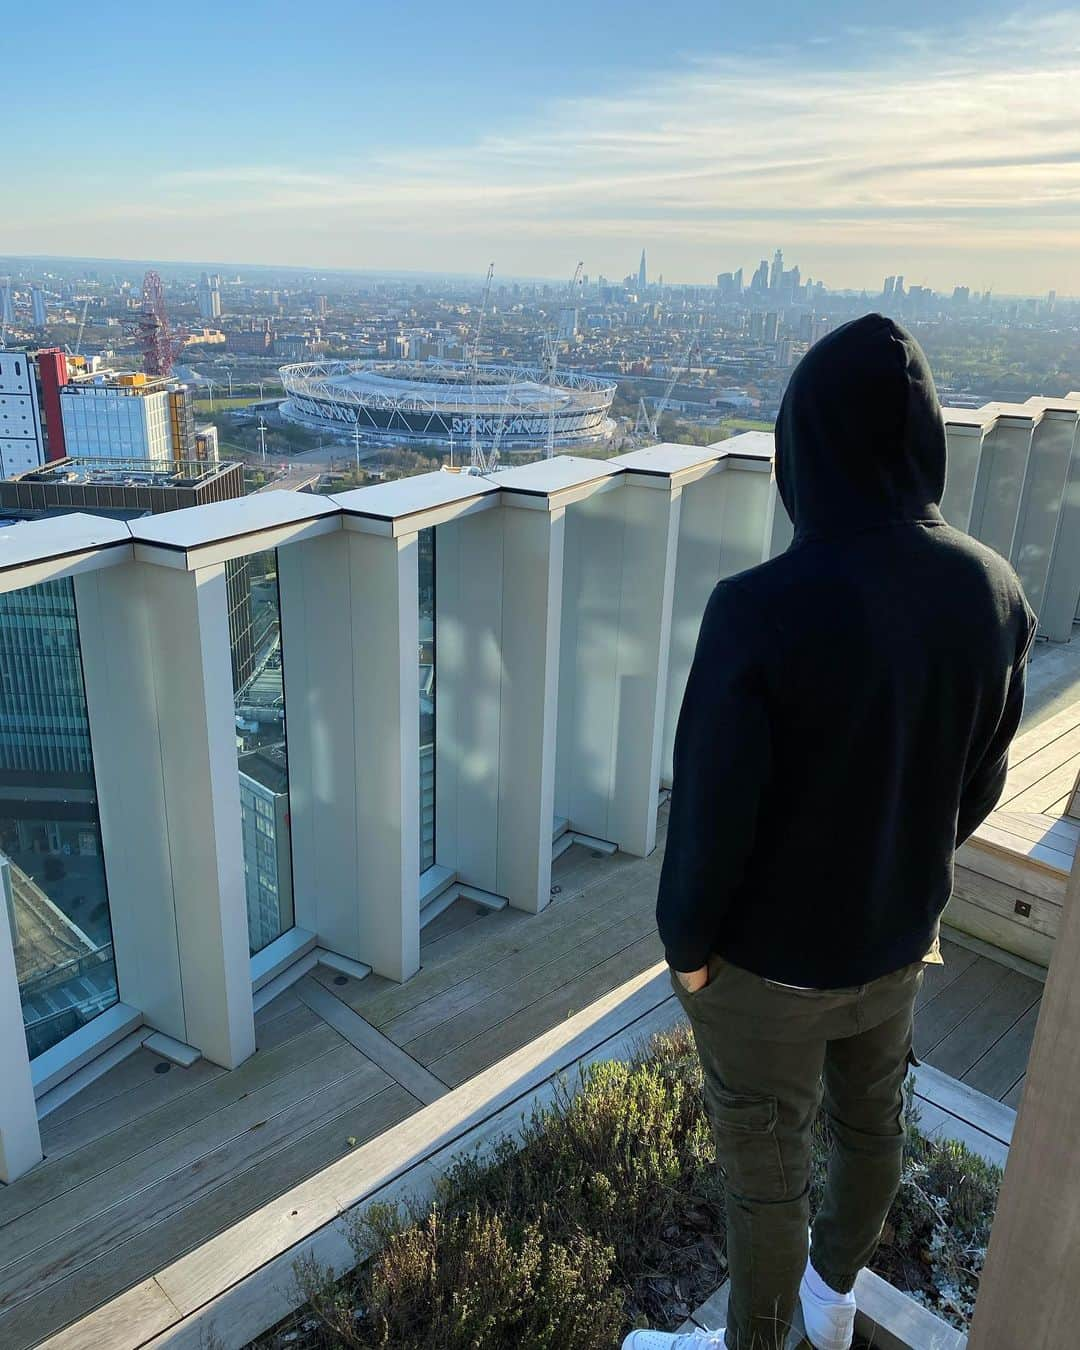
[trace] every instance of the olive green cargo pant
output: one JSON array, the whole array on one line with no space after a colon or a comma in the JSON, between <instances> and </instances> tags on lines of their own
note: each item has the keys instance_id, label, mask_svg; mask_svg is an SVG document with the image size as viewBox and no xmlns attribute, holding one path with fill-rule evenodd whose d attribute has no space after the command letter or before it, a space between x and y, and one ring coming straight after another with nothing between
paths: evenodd
<instances>
[{"instance_id":1,"label":"olive green cargo pant","mask_svg":"<svg viewBox=\"0 0 1080 1350\"><path fill-rule=\"evenodd\" d=\"M727 1197L727 1249L731 1287L726 1341L730 1350L783 1350L808 1254L808 1195L812 1123L823 1101L834 1139L824 1199L814 1225L812 1244L814 1268L833 1289L846 1293L874 1252L900 1180L904 1139L902 1086L911 1060L913 1006L923 971L922 961L862 987L835 991L798 990L770 982L717 958L711 959L709 984L689 995L672 975L673 985L692 1026L703 1069L706 1102Z\"/></svg>"}]
</instances>

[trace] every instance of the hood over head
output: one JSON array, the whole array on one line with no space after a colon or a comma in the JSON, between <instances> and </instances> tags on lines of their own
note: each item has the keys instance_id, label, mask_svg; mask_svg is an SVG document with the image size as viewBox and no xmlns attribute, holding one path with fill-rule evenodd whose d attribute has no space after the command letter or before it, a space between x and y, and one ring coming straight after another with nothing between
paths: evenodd
<instances>
[{"instance_id":1,"label":"hood over head","mask_svg":"<svg viewBox=\"0 0 1080 1350\"><path fill-rule=\"evenodd\" d=\"M813 346L795 368L781 404L775 430L775 470L779 494L795 526L796 539L906 520L941 519L938 508L945 484L946 442L942 413L927 360L915 338L895 322L879 314L868 314L833 331Z\"/></svg>"}]
</instances>

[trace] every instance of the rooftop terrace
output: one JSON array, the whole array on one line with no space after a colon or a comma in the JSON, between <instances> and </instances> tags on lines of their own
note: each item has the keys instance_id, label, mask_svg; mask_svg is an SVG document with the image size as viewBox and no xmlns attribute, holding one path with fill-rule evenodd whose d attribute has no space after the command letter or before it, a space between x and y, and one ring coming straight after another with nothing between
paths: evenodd
<instances>
[{"instance_id":1,"label":"rooftop terrace","mask_svg":"<svg viewBox=\"0 0 1080 1350\"><path fill-rule=\"evenodd\" d=\"M63 1035L27 1041L30 992L16 901L0 931L0 1174L0 1344L73 1346L186 1345L224 1299L235 1316L231 1344L281 1296L249 1280L285 1269L301 1242L335 1243L337 1212L402 1175L430 1171L467 1128L505 1118L562 1067L674 1015L652 920L675 721L706 599L715 581L786 548L791 527L774 493L769 438L752 433L710 447L658 446L607 461L561 457L488 477L433 474L326 498L279 490L124 523L75 514L0 530L0 653L22 723L0 724L0 851L88 938L96 968L72 970L44 939L33 959L67 999ZM1002 548L1018 568L1051 644L1072 636L1080 587L1080 395L949 417L948 518ZM1007 1147L1043 986L1039 962L954 931L919 1012L927 1099L939 1128L966 1132L991 1157ZM1065 725L1062 647L1044 647L1035 664L1046 671L1043 728ZM1029 762L1062 737L1044 730L1039 747L1017 760L1028 789L1048 777ZM276 765L268 783L244 773L260 750Z\"/></svg>"}]
</instances>

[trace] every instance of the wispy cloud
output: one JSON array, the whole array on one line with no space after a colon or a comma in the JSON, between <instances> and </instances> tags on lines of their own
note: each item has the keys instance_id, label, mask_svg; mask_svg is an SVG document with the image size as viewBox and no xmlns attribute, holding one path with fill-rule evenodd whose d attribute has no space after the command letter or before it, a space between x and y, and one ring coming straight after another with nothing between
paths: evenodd
<instances>
[{"instance_id":1,"label":"wispy cloud","mask_svg":"<svg viewBox=\"0 0 1080 1350\"><path fill-rule=\"evenodd\" d=\"M755 58L691 58L618 95L563 99L465 146L385 147L347 162L321 162L314 137L308 163L189 167L154 179L151 192L86 215L86 221L197 222L233 239L217 256L243 256L242 241L256 218L272 238L348 239L388 260L395 241L432 235L434 256L439 238L473 236L481 255L501 246L519 270L543 270L559 233L610 258L613 241L661 240L680 274L703 274L724 249L777 238L835 265L855 246L861 258L909 247L953 266L958 249L992 267L1031 271L1039 256L1080 285L1074 241L1080 221L1080 25L1074 12L1017 15L990 28L863 34L860 60L833 58L825 45Z\"/></svg>"}]
</instances>

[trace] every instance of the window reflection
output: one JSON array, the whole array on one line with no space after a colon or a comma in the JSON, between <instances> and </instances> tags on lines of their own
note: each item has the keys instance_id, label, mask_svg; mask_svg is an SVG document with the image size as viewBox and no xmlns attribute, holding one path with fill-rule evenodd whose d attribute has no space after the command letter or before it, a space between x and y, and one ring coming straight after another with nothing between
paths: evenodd
<instances>
[{"instance_id":1,"label":"window reflection","mask_svg":"<svg viewBox=\"0 0 1080 1350\"><path fill-rule=\"evenodd\" d=\"M110 915L72 581L59 579L0 596L0 892L11 928L27 1043L33 1059L118 1001Z\"/></svg>"},{"instance_id":2,"label":"window reflection","mask_svg":"<svg viewBox=\"0 0 1080 1350\"><path fill-rule=\"evenodd\" d=\"M434 621L435 605L435 529L429 528L418 533L419 611L420 754L420 873L435 864L435 722L436 700L435 641Z\"/></svg>"},{"instance_id":3,"label":"window reflection","mask_svg":"<svg viewBox=\"0 0 1080 1350\"><path fill-rule=\"evenodd\" d=\"M242 632L251 657L238 667L234 659L235 716L241 805L241 820L250 951L253 955L294 926L291 841L280 612L275 549L247 556L237 578L243 592L229 598L235 628Z\"/></svg>"}]
</instances>

